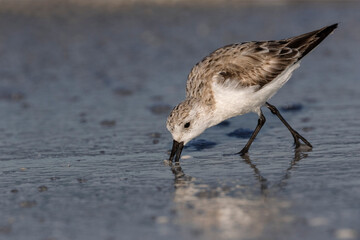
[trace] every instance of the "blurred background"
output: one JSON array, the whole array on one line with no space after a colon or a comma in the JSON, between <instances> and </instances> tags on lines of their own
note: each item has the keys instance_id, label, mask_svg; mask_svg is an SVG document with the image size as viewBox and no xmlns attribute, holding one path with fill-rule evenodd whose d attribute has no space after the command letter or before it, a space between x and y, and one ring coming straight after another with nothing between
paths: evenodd
<instances>
[{"instance_id":1,"label":"blurred background","mask_svg":"<svg viewBox=\"0 0 360 240\"><path fill-rule=\"evenodd\" d=\"M360 65L359 1L264 1L230 1L102 0L0 0L0 239L170 239L360 239L359 149ZM312 31L337 22L340 27L304 59L292 78L272 100L292 126L307 138L315 148L311 152L294 151L291 136L278 119L264 108L267 121L245 159L235 155L246 142L257 123L257 115L250 114L232 119L208 130L186 148L180 166L164 165L172 140L165 126L167 116L173 107L184 99L187 76L193 65L214 50L227 44L255 40L276 40Z\"/></svg>"}]
</instances>

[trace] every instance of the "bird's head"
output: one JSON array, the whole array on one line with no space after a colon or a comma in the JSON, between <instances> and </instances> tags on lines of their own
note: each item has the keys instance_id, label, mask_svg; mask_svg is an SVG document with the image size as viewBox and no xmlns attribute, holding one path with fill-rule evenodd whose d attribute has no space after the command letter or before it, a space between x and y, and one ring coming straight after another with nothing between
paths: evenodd
<instances>
[{"instance_id":1,"label":"bird's head","mask_svg":"<svg viewBox=\"0 0 360 240\"><path fill-rule=\"evenodd\" d=\"M167 128L172 135L173 139L173 145L169 160L172 161L173 157L176 155L175 161L177 162L180 158L181 153L183 148L189 141L198 136L209 127L210 119L210 115L206 111L207 109L200 103L193 99L187 99L176 106L172 111L169 116L167 120Z\"/></svg>"}]
</instances>

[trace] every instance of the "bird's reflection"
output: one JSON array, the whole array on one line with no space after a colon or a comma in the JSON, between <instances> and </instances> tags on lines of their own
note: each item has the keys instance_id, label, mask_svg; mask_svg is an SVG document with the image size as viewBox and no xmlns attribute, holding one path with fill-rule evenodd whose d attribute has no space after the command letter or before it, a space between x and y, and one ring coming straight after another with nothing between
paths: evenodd
<instances>
[{"instance_id":1,"label":"bird's reflection","mask_svg":"<svg viewBox=\"0 0 360 240\"><path fill-rule=\"evenodd\" d=\"M266 190L268 189L268 182L266 178L262 176L259 170L256 166L251 160L248 154L244 154L246 155L241 156L246 164L247 164L253 169L255 177L259 181L260 185L260 189L263 194L266 194Z\"/></svg>"},{"instance_id":2,"label":"bird's reflection","mask_svg":"<svg viewBox=\"0 0 360 240\"><path fill-rule=\"evenodd\" d=\"M287 169L286 169L284 174L281 179L277 182L276 187L280 188L278 189L282 189L286 186L287 182L291 175L291 171L293 170L294 166L296 166L300 160L307 158L308 156L307 152L311 151L311 149L306 149L308 148L302 149L303 148L298 148L294 150L294 156Z\"/></svg>"},{"instance_id":3,"label":"bird's reflection","mask_svg":"<svg viewBox=\"0 0 360 240\"><path fill-rule=\"evenodd\" d=\"M281 189L286 185L286 181L290 178L293 167L302 159L306 158L309 155L305 152L311 151L311 149L304 148L298 148L294 150L294 156L292 160L290 161L289 166L285 171L281 179L278 181L276 183L273 187L277 187ZM268 189L269 183L267 179L261 175L261 173L257 167L251 160L248 154L244 154L246 155L241 156L245 163L249 165L253 170L256 178L259 181L260 187L261 192L265 195L266 195Z\"/></svg>"},{"instance_id":4,"label":"bird's reflection","mask_svg":"<svg viewBox=\"0 0 360 240\"><path fill-rule=\"evenodd\" d=\"M192 177L185 174L181 167L180 162L176 162L174 163L170 163L169 165L173 174L174 174L175 178L175 187L182 184L185 184L193 179Z\"/></svg>"},{"instance_id":5,"label":"bird's reflection","mask_svg":"<svg viewBox=\"0 0 360 240\"><path fill-rule=\"evenodd\" d=\"M290 162L288 167L285 171L282 177L274 186L282 188L286 185L286 181L290 178L293 167L302 159L306 158L308 156L307 152L310 150L304 150L299 148L294 150L294 157ZM260 171L257 167L253 162L248 154L241 156L241 157L248 166L254 171L254 175L260 184L260 188L261 192L265 194L269 186L268 180L262 175ZM193 179L191 176L185 174L181 166L180 162L173 163L169 163L170 168L175 178L175 183L179 184L184 183Z\"/></svg>"},{"instance_id":6,"label":"bird's reflection","mask_svg":"<svg viewBox=\"0 0 360 240\"><path fill-rule=\"evenodd\" d=\"M294 217L287 215L286 209L292 204L280 198L276 198L276 191L285 187L287 181L290 177L295 165L302 159L306 158L307 154L299 150L295 150L293 159L290 162L279 181L270 184L268 180L264 177L248 155L242 157L243 161L252 169L257 180L260 186L261 194L255 193L254 195L253 185L239 184L230 184L230 186L224 186L220 184L216 186L210 186L184 173L180 163L169 163L170 168L175 177L174 182L175 189L174 196L174 212L176 212L173 222L183 228L188 232L194 232L197 239L227 239L258 238L272 232L274 228L288 228L290 223Z\"/></svg>"}]
</instances>

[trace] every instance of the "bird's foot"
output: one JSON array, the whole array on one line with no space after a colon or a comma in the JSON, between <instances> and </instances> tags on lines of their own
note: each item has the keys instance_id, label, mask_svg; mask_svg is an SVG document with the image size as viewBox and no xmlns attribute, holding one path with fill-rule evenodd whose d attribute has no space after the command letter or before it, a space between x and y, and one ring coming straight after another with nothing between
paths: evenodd
<instances>
[{"instance_id":1,"label":"bird's foot","mask_svg":"<svg viewBox=\"0 0 360 240\"><path fill-rule=\"evenodd\" d=\"M298 132L294 131L293 134L295 147L296 149L300 147L302 147L300 146L302 145L300 141L301 139L303 143L310 148L314 148L313 147L303 136L301 136Z\"/></svg>"},{"instance_id":2,"label":"bird's foot","mask_svg":"<svg viewBox=\"0 0 360 240\"><path fill-rule=\"evenodd\" d=\"M248 155L248 150L245 146L241 151L237 153L238 155L243 156Z\"/></svg>"}]
</instances>

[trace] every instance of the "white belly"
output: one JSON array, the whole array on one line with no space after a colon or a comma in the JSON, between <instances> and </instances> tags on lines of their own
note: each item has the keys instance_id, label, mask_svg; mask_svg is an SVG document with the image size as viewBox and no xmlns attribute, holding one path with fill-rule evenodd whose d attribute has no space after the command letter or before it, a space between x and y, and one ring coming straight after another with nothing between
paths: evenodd
<instances>
[{"instance_id":1,"label":"white belly","mask_svg":"<svg viewBox=\"0 0 360 240\"><path fill-rule=\"evenodd\" d=\"M233 88L232 86L224 87L214 82L212 88L216 104L216 108L214 112L214 121L213 126L224 120L235 116L245 114L250 112L254 112L260 114L260 108L288 81L291 76L293 71L301 65L297 63L286 70L275 79L271 82L267 84L259 90L259 85L241 88Z\"/></svg>"}]
</instances>

